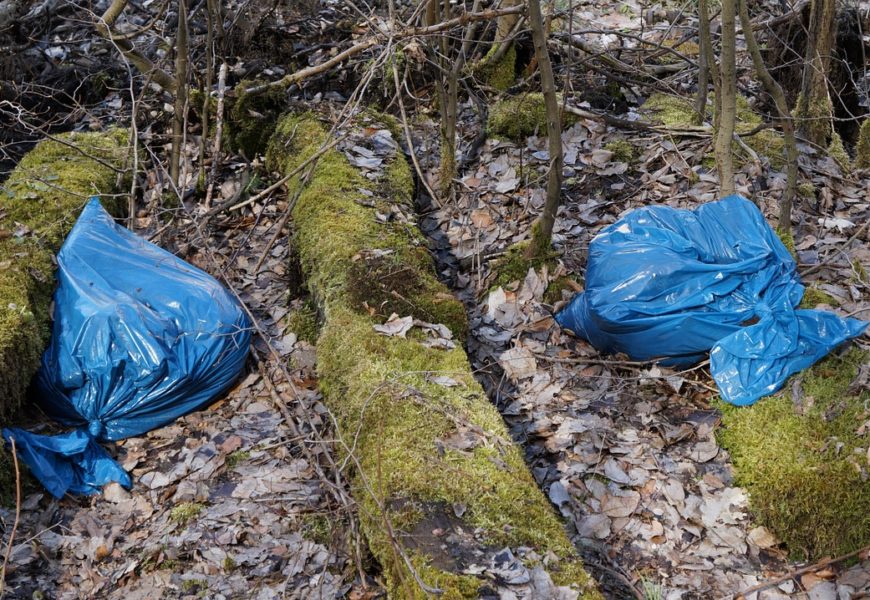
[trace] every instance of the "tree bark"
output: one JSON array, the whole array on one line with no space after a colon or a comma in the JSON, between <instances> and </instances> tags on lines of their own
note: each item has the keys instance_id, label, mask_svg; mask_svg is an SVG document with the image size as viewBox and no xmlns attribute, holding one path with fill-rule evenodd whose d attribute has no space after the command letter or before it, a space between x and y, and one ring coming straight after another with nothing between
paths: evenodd
<instances>
[{"instance_id":1,"label":"tree bark","mask_svg":"<svg viewBox=\"0 0 870 600\"><path fill-rule=\"evenodd\" d=\"M780 200L779 229L784 232L791 232L791 211L796 192L798 168L798 157L793 118L788 106L783 90L770 74L765 64L753 30L748 10L747 0L739 0L739 16L747 47L752 57L758 77L774 101L783 133L787 175L786 188Z\"/></svg>"},{"instance_id":2,"label":"tree bark","mask_svg":"<svg viewBox=\"0 0 870 600\"><path fill-rule=\"evenodd\" d=\"M826 146L832 131L832 106L828 88L827 77L835 35L836 0L812 0L810 19L800 98L797 110L800 119L798 131L801 136L810 142L822 147Z\"/></svg>"},{"instance_id":3,"label":"tree bark","mask_svg":"<svg viewBox=\"0 0 870 600\"><path fill-rule=\"evenodd\" d=\"M175 94L175 79L152 63L149 59L134 49L131 43L125 39L113 37L112 26L123 11L127 4L127 0L114 0L96 24L96 28L101 35L112 43L126 59L139 71L144 74L150 74L153 81L170 94Z\"/></svg>"},{"instance_id":4,"label":"tree bark","mask_svg":"<svg viewBox=\"0 0 870 600\"><path fill-rule=\"evenodd\" d=\"M560 202L562 178L563 157L561 139L561 118L554 77L547 46L547 37L543 21L540 0L528 0L528 11L537 62L546 109L549 158L550 162L547 186L547 195L543 211L532 229L532 239L527 251L527 258L541 258L550 252L553 227Z\"/></svg>"},{"instance_id":5,"label":"tree bark","mask_svg":"<svg viewBox=\"0 0 870 600\"><path fill-rule=\"evenodd\" d=\"M696 122L699 126L704 122L706 114L706 109L708 94L708 85L710 77L709 59L712 55L711 49L711 37L710 33L708 12L706 4L706 0L699 0L698 7L699 31L698 29L699 47L699 52L698 61L699 65L698 80L698 89L695 106L696 118Z\"/></svg>"},{"instance_id":6,"label":"tree bark","mask_svg":"<svg viewBox=\"0 0 870 600\"><path fill-rule=\"evenodd\" d=\"M176 41L176 93L174 109L172 149L170 167L170 176L175 185L179 186L181 147L183 143L186 119L187 99L187 75L189 58L188 53L187 0L178 0L178 25Z\"/></svg>"},{"instance_id":7,"label":"tree bark","mask_svg":"<svg viewBox=\"0 0 870 600\"><path fill-rule=\"evenodd\" d=\"M720 58L720 83L717 98L720 110L714 148L719 176L721 196L728 196L736 192L733 162L732 142L735 128L736 110L736 0L723 0L721 13L722 27Z\"/></svg>"}]
</instances>

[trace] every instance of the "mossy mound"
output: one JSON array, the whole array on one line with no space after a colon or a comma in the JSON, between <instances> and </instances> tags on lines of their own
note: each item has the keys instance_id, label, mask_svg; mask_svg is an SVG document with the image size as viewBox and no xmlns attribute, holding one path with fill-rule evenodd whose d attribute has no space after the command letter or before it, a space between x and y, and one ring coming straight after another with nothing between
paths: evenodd
<instances>
[{"instance_id":1,"label":"mossy mound","mask_svg":"<svg viewBox=\"0 0 870 600\"><path fill-rule=\"evenodd\" d=\"M243 80L236 87L232 98L227 101L229 107L226 124L231 148L243 154L246 158L251 159L265 151L269 137L280 115L287 109L288 103L285 90L281 87L269 88L259 93L246 93L246 89L264 83L257 80Z\"/></svg>"},{"instance_id":2,"label":"mossy mound","mask_svg":"<svg viewBox=\"0 0 870 600\"><path fill-rule=\"evenodd\" d=\"M688 57L695 58L699 57L700 49L698 43L694 41L684 41L674 38L669 38L662 41L662 46L672 49ZM667 52L661 56L660 61L665 64L671 64L679 62L683 62L681 58L669 52Z\"/></svg>"},{"instance_id":3,"label":"mossy mound","mask_svg":"<svg viewBox=\"0 0 870 600\"><path fill-rule=\"evenodd\" d=\"M521 95L505 98L495 103L490 109L488 121L488 131L491 136L502 137L521 143L525 138L536 133L540 135L547 135L546 110L543 93L527 93ZM570 113L562 112L562 126L566 127L576 123L577 117Z\"/></svg>"},{"instance_id":4,"label":"mossy mound","mask_svg":"<svg viewBox=\"0 0 870 600\"><path fill-rule=\"evenodd\" d=\"M53 257L89 197L100 194L107 209L117 211L121 203L108 194L115 189L119 171L127 158L127 132L115 129L108 132L63 134L40 143L22 159L0 190L0 416L6 417L19 406L31 378L36 371L50 332L49 306L55 283Z\"/></svg>"},{"instance_id":5,"label":"mossy mound","mask_svg":"<svg viewBox=\"0 0 870 600\"><path fill-rule=\"evenodd\" d=\"M492 58L499 49L499 44L494 44L482 60L484 64L479 70L479 76L490 86L499 91L506 91L513 85L516 80L516 70L517 54L515 44L511 43L509 47L497 61L492 61Z\"/></svg>"},{"instance_id":6,"label":"mossy mound","mask_svg":"<svg viewBox=\"0 0 870 600\"><path fill-rule=\"evenodd\" d=\"M650 96L641 108L650 118L666 126L676 128L694 126L696 113L691 99L657 93ZM744 135L743 140L747 146L757 153L766 156L773 167L778 169L784 167L784 142L781 134L773 129L765 129L752 135ZM754 111L745 97L738 96L735 128L736 134L747 134L763 123L762 117ZM734 141L732 148L736 158L744 163L748 160L745 151ZM712 119L713 96L712 93L705 117L708 121Z\"/></svg>"},{"instance_id":7,"label":"mossy mound","mask_svg":"<svg viewBox=\"0 0 870 600\"><path fill-rule=\"evenodd\" d=\"M589 598L600 598L551 507L538 488L498 414L472 375L466 354L459 345L450 350L428 347L419 327L403 338L379 335L373 327L383 320L377 303L385 299L381 283L391 288L401 278L411 281L400 315L417 314L419 302L430 302L420 318L445 324L457 335L466 330L463 306L436 279L420 233L413 225L377 222L377 209L361 191L377 184L366 179L336 151L324 153L293 211L299 256L324 322L317 342L318 371L325 400L338 419L338 429L347 444L354 444L352 491L359 505L362 528L375 557L380 561L391 597L412 599L428 597L414 580L397 549L398 543L425 584L442 589L441 599L477 598L486 579L461 572L472 558L485 561L485 554L505 546L530 548L527 561L540 563L550 555L546 568L558 585L573 584ZM327 132L311 115L290 115L281 120L267 156L269 163L286 173L319 148ZM374 283L384 272L396 275ZM440 527L445 536L432 535Z\"/></svg>"},{"instance_id":8,"label":"mossy mound","mask_svg":"<svg viewBox=\"0 0 870 600\"><path fill-rule=\"evenodd\" d=\"M613 153L612 160L614 161L631 163L637 155L637 150L631 143L624 139L620 138L607 143L604 147L607 150Z\"/></svg>"},{"instance_id":9,"label":"mossy mound","mask_svg":"<svg viewBox=\"0 0 870 600\"><path fill-rule=\"evenodd\" d=\"M748 408L721 404L724 426L719 432L720 443L730 452L735 467L737 483L747 488L754 513L760 522L776 533L794 557L812 560L823 556L847 553L870 543L870 486L868 456L869 391L848 390L860 365L868 361L868 353L853 349L841 356L829 357L801 375L801 385L786 384L788 392L763 399ZM793 395L796 388L802 389L798 396Z\"/></svg>"},{"instance_id":10,"label":"mossy mound","mask_svg":"<svg viewBox=\"0 0 870 600\"><path fill-rule=\"evenodd\" d=\"M530 268L537 270L546 265L551 267L555 266L555 254L549 247L540 255L529 259L527 255L531 241L523 241L512 245L505 251L504 255L493 261L491 269L494 275L492 287L506 286L516 281L522 282L526 276Z\"/></svg>"},{"instance_id":11,"label":"mossy mound","mask_svg":"<svg viewBox=\"0 0 870 600\"><path fill-rule=\"evenodd\" d=\"M807 287L803 297L799 305L799 308L813 309L820 304L825 304L829 306L839 306L840 303L831 295L815 287Z\"/></svg>"},{"instance_id":12,"label":"mossy mound","mask_svg":"<svg viewBox=\"0 0 870 600\"><path fill-rule=\"evenodd\" d=\"M829 156L845 171L851 170L852 162L841 137L837 132L832 133L830 142L827 151Z\"/></svg>"}]
</instances>

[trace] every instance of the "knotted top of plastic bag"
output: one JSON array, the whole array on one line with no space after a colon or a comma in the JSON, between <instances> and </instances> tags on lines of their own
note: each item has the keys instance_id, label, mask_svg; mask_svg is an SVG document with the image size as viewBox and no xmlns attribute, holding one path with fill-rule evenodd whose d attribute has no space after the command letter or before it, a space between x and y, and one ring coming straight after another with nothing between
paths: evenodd
<instances>
[{"instance_id":1,"label":"knotted top of plastic bag","mask_svg":"<svg viewBox=\"0 0 870 600\"><path fill-rule=\"evenodd\" d=\"M780 388L788 376L813 364L847 339L860 335L868 323L822 311L796 309L804 294L794 260L755 205L743 197L733 195L690 211L661 206L638 208L601 231L590 243L585 289L555 318L561 325L576 332L603 353L623 352L635 360L667 359L662 363L687 367L710 353L711 371L724 399L736 405L748 405Z\"/></svg>"},{"instance_id":2,"label":"knotted top of plastic bag","mask_svg":"<svg viewBox=\"0 0 870 600\"><path fill-rule=\"evenodd\" d=\"M94 493L111 480L130 486L129 477L97 443L139 435L168 423L211 402L231 385L243 368L250 342L249 319L236 301L213 277L117 225L95 197L88 203L57 256L59 286L56 290L52 338L35 381L35 394L44 411L55 420L78 430L58 436L40 436L18 430L3 430L4 437L14 436L23 460L54 495L60 497L66 492Z\"/></svg>"}]
</instances>

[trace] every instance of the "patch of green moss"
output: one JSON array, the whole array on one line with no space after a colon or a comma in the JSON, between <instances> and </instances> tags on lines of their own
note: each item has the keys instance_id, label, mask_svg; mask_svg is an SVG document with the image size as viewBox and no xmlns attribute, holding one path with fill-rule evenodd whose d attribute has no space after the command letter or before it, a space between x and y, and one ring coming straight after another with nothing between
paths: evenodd
<instances>
[{"instance_id":1,"label":"patch of green moss","mask_svg":"<svg viewBox=\"0 0 870 600\"><path fill-rule=\"evenodd\" d=\"M280 87L271 88L258 93L249 93L244 90L265 82L258 80L242 80L234 90L233 98L229 101L226 124L230 146L250 160L265 151L267 142L277 120L288 105L285 90Z\"/></svg>"},{"instance_id":2,"label":"patch of green moss","mask_svg":"<svg viewBox=\"0 0 870 600\"><path fill-rule=\"evenodd\" d=\"M169 517L170 521L182 525L186 525L189 521L195 517L205 508L205 504L194 502L182 502L171 509Z\"/></svg>"},{"instance_id":3,"label":"patch of green moss","mask_svg":"<svg viewBox=\"0 0 870 600\"><path fill-rule=\"evenodd\" d=\"M684 55L690 57L697 57L699 54L699 46L697 42L693 41L685 41L679 44L679 39L671 39L663 40L662 45L668 48L671 48ZM683 62L681 58L669 52L661 56L661 63L669 64Z\"/></svg>"},{"instance_id":4,"label":"patch of green moss","mask_svg":"<svg viewBox=\"0 0 870 600\"><path fill-rule=\"evenodd\" d=\"M222 562L222 567L225 572L230 572L234 570L237 566L235 560L228 554Z\"/></svg>"},{"instance_id":5,"label":"patch of green moss","mask_svg":"<svg viewBox=\"0 0 870 600\"><path fill-rule=\"evenodd\" d=\"M413 175L408 165L403 156L397 156L386 166L384 176L384 195L392 199L410 205L413 200L415 188L415 184Z\"/></svg>"},{"instance_id":6,"label":"patch of green moss","mask_svg":"<svg viewBox=\"0 0 870 600\"><path fill-rule=\"evenodd\" d=\"M804 198L811 199L815 197L816 188L815 185L809 182L798 184L797 191L800 196Z\"/></svg>"},{"instance_id":7,"label":"patch of green moss","mask_svg":"<svg viewBox=\"0 0 870 600\"><path fill-rule=\"evenodd\" d=\"M814 309L818 304L825 304L831 306L839 306L839 302L834 297L819 289L814 287L807 287L798 308Z\"/></svg>"},{"instance_id":8,"label":"patch of green moss","mask_svg":"<svg viewBox=\"0 0 870 600\"><path fill-rule=\"evenodd\" d=\"M851 169L851 159L846 150L841 137L838 133L834 132L831 136L831 140L827 150L829 156L836 161L842 170L847 171Z\"/></svg>"},{"instance_id":9,"label":"patch of green moss","mask_svg":"<svg viewBox=\"0 0 870 600\"><path fill-rule=\"evenodd\" d=\"M859 428L870 416L867 408L870 395L866 390L856 397L846 391L855 376L859 365L867 361L869 355L854 347L844 355L829 357L801 375L802 396L797 401L791 395L792 383L785 385L786 393L762 399L750 407L736 407L720 403L724 426L719 432L720 442L730 453L734 463L737 483L747 488L752 509L759 522L772 530L787 546L793 556L811 560L822 556L844 554L870 543L870 483L867 458L868 438Z\"/></svg>"},{"instance_id":10,"label":"patch of green moss","mask_svg":"<svg viewBox=\"0 0 870 600\"><path fill-rule=\"evenodd\" d=\"M647 113L658 122L669 127L683 127L694 124L695 112L691 101L681 97L658 93L652 95L642 104L643 111Z\"/></svg>"},{"instance_id":11,"label":"patch of green moss","mask_svg":"<svg viewBox=\"0 0 870 600\"><path fill-rule=\"evenodd\" d=\"M500 59L490 63L491 58L499 50L499 44L494 44L482 60L485 66L479 69L479 73L483 80L490 86L499 91L506 91L513 85L516 80L516 68L517 54L515 44L511 43Z\"/></svg>"},{"instance_id":12,"label":"patch of green moss","mask_svg":"<svg viewBox=\"0 0 870 600\"><path fill-rule=\"evenodd\" d=\"M227 469L232 470L237 466L244 461L249 459L251 455L249 451L237 450L226 456L225 463Z\"/></svg>"},{"instance_id":13,"label":"patch of green moss","mask_svg":"<svg viewBox=\"0 0 870 600\"><path fill-rule=\"evenodd\" d=\"M289 330L296 334L297 338L312 344L316 343L319 330L317 309L313 302L309 300L291 311L288 320L288 326Z\"/></svg>"},{"instance_id":14,"label":"patch of green moss","mask_svg":"<svg viewBox=\"0 0 870 600\"><path fill-rule=\"evenodd\" d=\"M126 131L114 129L106 132L60 134L53 140L43 141L24 157L0 189L0 416L8 416L21 402L30 379L35 372L49 336L49 306L55 283L53 257L90 195L101 195L103 205L117 215L123 202L112 196L128 154Z\"/></svg>"},{"instance_id":15,"label":"patch of green moss","mask_svg":"<svg viewBox=\"0 0 870 600\"><path fill-rule=\"evenodd\" d=\"M814 98L807 102L804 101L803 93L798 95L794 116L798 124L799 130L803 131L808 140L816 140L823 145L830 138L833 131L832 125L833 107L830 97L827 93L820 98Z\"/></svg>"},{"instance_id":16,"label":"patch of green moss","mask_svg":"<svg viewBox=\"0 0 870 600\"><path fill-rule=\"evenodd\" d=\"M432 303L426 311L442 311L439 321L454 329L465 309L436 278L420 232L410 225L390 225L376 222L376 209L361 204L360 188L369 185L338 152L325 153L308 185L301 193L293 213L300 259L324 320L317 345L319 381L325 400L337 418L339 432L354 439L357 470L351 489L360 507L361 526L374 556L382 564L389 594L411 600L426 597L411 579L395 550L386 523L406 531L412 529L419 514L404 508L410 502L464 505L469 530L478 528L486 546L533 547L541 556L551 552L555 558L547 568L573 573L586 598L601 598L581 564L556 515L534 481L498 413L472 375L467 357L461 346L446 350L425 346L425 336L412 332L407 338L382 336L373 329L378 320L360 307L361 301L371 306L383 298L374 279L394 268L407 267L408 271L393 276L387 288L396 292L400 275L414 282L408 296ZM300 130L306 134L288 145L274 137L268 158L286 173L318 147L326 132L311 116L287 116L278 125L279 131ZM444 590L442 598L475 598L484 580L434 566L433 555L407 550L423 580ZM449 444L450 437L467 428L481 439L470 448L456 449ZM445 374L459 384L448 388L433 381L433 374Z\"/></svg>"},{"instance_id":17,"label":"patch of green moss","mask_svg":"<svg viewBox=\"0 0 870 600\"><path fill-rule=\"evenodd\" d=\"M865 118L859 130L859 136L855 151L855 167L859 169L866 169L870 168L870 119Z\"/></svg>"},{"instance_id":18,"label":"patch of green moss","mask_svg":"<svg viewBox=\"0 0 870 600\"><path fill-rule=\"evenodd\" d=\"M187 579L182 582L182 591L189 593L194 593L198 592L202 590L207 590L208 584L206 580L202 579Z\"/></svg>"},{"instance_id":19,"label":"patch of green moss","mask_svg":"<svg viewBox=\"0 0 870 600\"><path fill-rule=\"evenodd\" d=\"M492 271L495 275L492 287L505 287L516 281L522 282L531 268L538 270L546 264L552 268L555 264L554 260L555 255L550 248L543 256L530 259L527 255L530 244L529 240L515 244L507 248L504 255L494 261L491 266Z\"/></svg>"},{"instance_id":20,"label":"patch of green moss","mask_svg":"<svg viewBox=\"0 0 870 600\"><path fill-rule=\"evenodd\" d=\"M636 148L631 143L624 139L617 139L605 144L604 149L613 153L612 160L616 161L629 163L633 161L636 156L637 152Z\"/></svg>"},{"instance_id":21,"label":"patch of green moss","mask_svg":"<svg viewBox=\"0 0 870 600\"><path fill-rule=\"evenodd\" d=\"M685 98L658 93L651 95L642 107L652 118L666 126L675 128L695 126L695 114L693 102ZM784 143L780 133L772 129L766 129L752 135L744 135L741 140L756 153L766 156L773 167L778 169L784 167ZM738 134L747 134L762 124L762 116L755 112L745 97L738 95L735 129ZM732 148L736 158L744 164L748 159L746 153L735 141ZM715 162L711 154L704 158L705 166L715 166ZM707 108L706 119L712 119L712 106L715 104L711 102Z\"/></svg>"},{"instance_id":22,"label":"patch of green moss","mask_svg":"<svg viewBox=\"0 0 870 600\"><path fill-rule=\"evenodd\" d=\"M791 228L777 228L776 233L780 240L791 255L796 259L796 250L794 236Z\"/></svg>"},{"instance_id":23,"label":"patch of green moss","mask_svg":"<svg viewBox=\"0 0 870 600\"><path fill-rule=\"evenodd\" d=\"M488 133L494 137L502 137L519 142L532 134L546 135L546 110L543 93L528 93L506 98L498 101L490 109L488 121ZM562 124L563 128L576 123L577 117L570 113L562 112Z\"/></svg>"},{"instance_id":24,"label":"patch of green moss","mask_svg":"<svg viewBox=\"0 0 870 600\"><path fill-rule=\"evenodd\" d=\"M550 282L545 291L543 297L543 301L544 303L552 306L563 299L563 291L568 290L574 291L578 282L572 277L566 276L561 276Z\"/></svg>"}]
</instances>

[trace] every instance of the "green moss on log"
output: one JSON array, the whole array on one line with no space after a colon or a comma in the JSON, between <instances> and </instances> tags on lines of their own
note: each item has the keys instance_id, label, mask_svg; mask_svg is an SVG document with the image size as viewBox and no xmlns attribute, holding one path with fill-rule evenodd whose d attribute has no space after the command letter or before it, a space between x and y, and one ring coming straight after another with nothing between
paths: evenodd
<instances>
[{"instance_id":1,"label":"green moss on log","mask_svg":"<svg viewBox=\"0 0 870 600\"><path fill-rule=\"evenodd\" d=\"M494 44L481 61L484 65L478 69L480 75L487 84L499 91L506 91L513 85L516 80L516 68L517 54L515 44L510 43L509 47L497 61L493 61L492 59L499 49L501 44Z\"/></svg>"},{"instance_id":2,"label":"green moss on log","mask_svg":"<svg viewBox=\"0 0 870 600\"><path fill-rule=\"evenodd\" d=\"M37 369L49 335L49 306L54 286L53 257L90 195L102 195L104 205L111 211L117 203L109 194L115 189L118 172L127 157L127 133L121 129L101 133L72 133L56 136L58 141L46 140L39 144L22 159L0 190L0 416L6 417L20 405L30 380Z\"/></svg>"},{"instance_id":3,"label":"green moss on log","mask_svg":"<svg viewBox=\"0 0 870 600\"><path fill-rule=\"evenodd\" d=\"M870 486L868 458L868 405L870 391L848 391L860 365L868 360L868 353L853 349L839 357L829 357L802 375L800 386L786 385L787 393L762 399L750 407L721 406L724 426L719 433L720 442L730 452L735 467L737 483L748 489L752 509L759 521L777 534L795 557L810 559L850 552L870 543ZM802 391L797 399L791 391L797 387Z\"/></svg>"},{"instance_id":4,"label":"green moss on log","mask_svg":"<svg viewBox=\"0 0 870 600\"><path fill-rule=\"evenodd\" d=\"M870 169L870 118L865 118L859 130L859 136L855 151L855 167L859 169Z\"/></svg>"},{"instance_id":5,"label":"green moss on log","mask_svg":"<svg viewBox=\"0 0 870 600\"><path fill-rule=\"evenodd\" d=\"M414 580L392 541L396 539L425 583L443 590L442 599L476 598L486 579L462 573L464 557L506 546L531 548L539 559L549 555L546 567L557 583L574 585L588 598L599 598L560 522L538 488L498 414L471 373L467 357L461 346L446 350L427 347L415 328L405 338L380 336L373 328L388 310L446 324L458 336L467 330L463 307L436 278L421 235L413 225L377 222L376 209L360 189L377 189L334 150L323 155L293 211L300 260L324 319L317 344L320 385L347 444L354 443L357 469L352 481L364 533L375 557L380 561L391 597L413 599L427 597ZM327 132L311 115L291 116L281 119L267 155L269 163L287 173L318 148ZM400 278L410 282L390 301L383 292L382 284L394 290ZM466 534L438 537L431 532L439 527L449 534L462 529ZM381 302L397 302L385 310ZM449 377L450 386L438 377Z\"/></svg>"},{"instance_id":6,"label":"green moss on log","mask_svg":"<svg viewBox=\"0 0 870 600\"><path fill-rule=\"evenodd\" d=\"M834 132L831 136L830 142L827 151L829 156L845 171L851 170L852 162L841 137L838 133Z\"/></svg>"},{"instance_id":7,"label":"green moss on log","mask_svg":"<svg viewBox=\"0 0 870 600\"><path fill-rule=\"evenodd\" d=\"M540 135L546 135L546 110L543 93L527 93L501 100L491 107L488 122L488 130L490 135L494 137L503 137L521 143L527 137L536 133ZM562 124L563 128L576 123L577 117L570 113L562 112Z\"/></svg>"},{"instance_id":8,"label":"green moss on log","mask_svg":"<svg viewBox=\"0 0 870 600\"><path fill-rule=\"evenodd\" d=\"M262 92L249 94L244 90L265 82L258 80L243 80L236 87L232 98L228 100L229 106L227 124L230 146L250 160L266 150L267 141L279 117L287 108L287 98L283 87L270 88Z\"/></svg>"}]
</instances>

